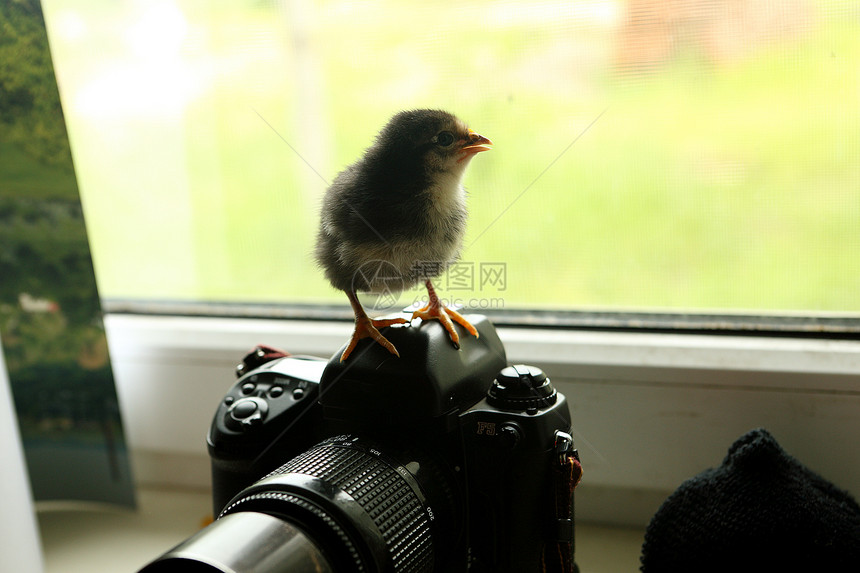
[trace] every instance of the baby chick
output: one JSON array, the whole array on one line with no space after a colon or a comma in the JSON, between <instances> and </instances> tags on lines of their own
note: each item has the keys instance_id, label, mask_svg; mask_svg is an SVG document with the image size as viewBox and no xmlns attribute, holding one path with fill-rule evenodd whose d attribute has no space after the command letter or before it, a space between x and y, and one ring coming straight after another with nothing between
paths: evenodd
<instances>
[{"instance_id":1,"label":"baby chick","mask_svg":"<svg viewBox=\"0 0 860 573\"><path fill-rule=\"evenodd\" d=\"M460 345L452 319L474 336L478 334L472 325L458 313L442 304L431 282L459 258L465 231L467 215L462 178L469 161L478 153L490 149L490 140L474 132L455 116L442 110L419 109L401 112L392 117L360 159L339 173L328 189L323 200L315 256L332 285L346 293L355 314L355 330L340 360L345 361L361 338L371 337L397 357L397 349L377 330L388 325L409 322L405 318L370 319L356 296L356 291L377 293L404 290L423 280L430 298L427 305L413 313L412 318L440 320L456 348Z\"/></svg>"}]
</instances>

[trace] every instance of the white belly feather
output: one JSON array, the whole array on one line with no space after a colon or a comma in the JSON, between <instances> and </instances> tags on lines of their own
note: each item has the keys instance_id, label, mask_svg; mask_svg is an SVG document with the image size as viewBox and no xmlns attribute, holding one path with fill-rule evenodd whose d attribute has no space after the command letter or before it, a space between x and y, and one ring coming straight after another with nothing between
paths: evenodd
<instances>
[{"instance_id":1,"label":"white belly feather","mask_svg":"<svg viewBox=\"0 0 860 573\"><path fill-rule=\"evenodd\" d=\"M465 230L465 192L460 182L460 174L445 173L427 192L432 196L428 207L434 211L428 218L434 223L424 238L359 244L344 240L335 249L341 261L363 261L361 269L365 278L374 276L374 272L378 272L378 280L371 283L371 292L410 287L419 281L439 276L458 258Z\"/></svg>"}]
</instances>

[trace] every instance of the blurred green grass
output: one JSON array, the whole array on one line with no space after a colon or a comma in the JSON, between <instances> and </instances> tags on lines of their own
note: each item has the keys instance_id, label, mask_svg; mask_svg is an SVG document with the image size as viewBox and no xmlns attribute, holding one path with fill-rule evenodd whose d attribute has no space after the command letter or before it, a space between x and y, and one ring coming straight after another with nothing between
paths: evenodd
<instances>
[{"instance_id":1,"label":"blurred green grass","mask_svg":"<svg viewBox=\"0 0 860 573\"><path fill-rule=\"evenodd\" d=\"M53 0L46 4L64 100L102 295L117 298L324 302L343 301L312 263L318 201L335 173L360 155L389 116L400 108L426 106L449 108L494 141L496 149L475 159L466 176L471 216L462 261L506 264L507 284L449 294L467 299L499 298L507 308L525 307L820 311L860 312L860 19L824 17L807 37L774 43L724 66L684 60L637 81L611 73L611 35L576 20L495 24L466 15L484 14L481 3L435 5L375 3L355 12L338 12L338 3L315 3L304 25L263 3L246 6L181 2L186 29L177 53L160 63L188 75L191 94L177 112L129 106L123 112L81 113L80 89L124 65L121 55L149 69L143 56L129 47L123 25L133 27L141 15L104 9L116 23L94 23L85 37L62 40L62 16L84 8ZM154 97L172 91L171 76L149 70ZM92 0L85 6L88 19L106 3Z\"/></svg>"}]
</instances>

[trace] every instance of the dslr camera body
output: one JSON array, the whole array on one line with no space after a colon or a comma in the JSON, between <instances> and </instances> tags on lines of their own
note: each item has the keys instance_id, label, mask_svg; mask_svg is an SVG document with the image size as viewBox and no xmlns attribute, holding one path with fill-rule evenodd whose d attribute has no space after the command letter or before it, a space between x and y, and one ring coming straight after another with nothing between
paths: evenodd
<instances>
[{"instance_id":1,"label":"dslr camera body","mask_svg":"<svg viewBox=\"0 0 860 573\"><path fill-rule=\"evenodd\" d=\"M574 572L573 490L581 471L570 434L571 420L566 399L537 367L508 365L503 345L491 323L483 316L470 316L480 337L463 336L460 351L453 349L446 333L437 322L390 328L385 334L400 351L400 359L374 343L363 341L346 362L339 362L340 350L328 361L318 358L250 354L238 368L239 378L217 407L207 440L212 466L214 522L143 569L141 573L196 571L247 573L303 572Z\"/></svg>"}]
</instances>

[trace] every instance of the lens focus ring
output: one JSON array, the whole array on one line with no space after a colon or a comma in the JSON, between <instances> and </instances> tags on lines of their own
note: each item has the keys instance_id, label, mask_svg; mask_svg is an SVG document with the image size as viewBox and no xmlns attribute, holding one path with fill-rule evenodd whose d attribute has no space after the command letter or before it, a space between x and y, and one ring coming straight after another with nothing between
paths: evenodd
<instances>
[{"instance_id":1,"label":"lens focus ring","mask_svg":"<svg viewBox=\"0 0 860 573\"><path fill-rule=\"evenodd\" d=\"M416 572L433 571L433 551L431 531L431 512L417 483L407 469L387 459L378 451L354 438L338 437L320 444L299 455L268 475L255 486L252 495L258 495L265 490L276 490L285 487L305 499L319 499L320 492L333 492L328 500L332 504L325 509L344 514L338 518L349 523L347 527L360 533L371 553L386 553L381 559L391 565L394 572ZM341 492L356 503L336 503ZM301 482L309 485L303 495ZM276 512L282 514L290 512L281 508ZM241 500L232 506L242 505Z\"/></svg>"},{"instance_id":2,"label":"lens focus ring","mask_svg":"<svg viewBox=\"0 0 860 573\"><path fill-rule=\"evenodd\" d=\"M334 542L341 549L342 559L341 564L358 573L365 573L366 569L363 564L356 548L342 527L319 507L295 495L277 492L264 492L243 497L223 510L219 519L225 515L246 511L258 511L262 513L272 513L279 514L285 506L292 508L312 517L310 521L306 518L301 520L304 524L315 523L314 533Z\"/></svg>"}]
</instances>

